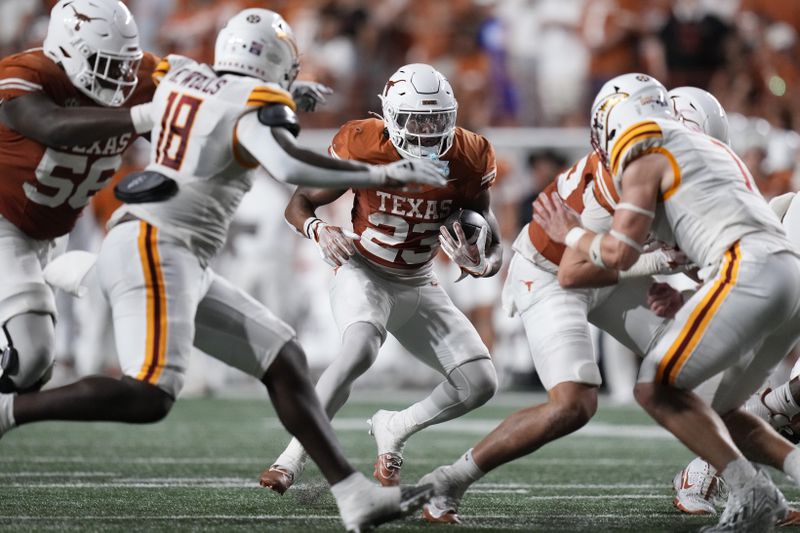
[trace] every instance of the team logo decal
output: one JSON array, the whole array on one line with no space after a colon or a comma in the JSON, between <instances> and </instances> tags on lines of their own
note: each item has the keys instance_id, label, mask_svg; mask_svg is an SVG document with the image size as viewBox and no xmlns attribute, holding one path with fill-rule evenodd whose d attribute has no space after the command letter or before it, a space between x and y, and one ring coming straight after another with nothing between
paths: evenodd
<instances>
[{"instance_id":1,"label":"team logo decal","mask_svg":"<svg viewBox=\"0 0 800 533\"><path fill-rule=\"evenodd\" d=\"M257 24L261 21L261 17L260 16L255 14L251 14L246 18L247 22L249 22L253 24Z\"/></svg>"},{"instance_id":2,"label":"team logo decal","mask_svg":"<svg viewBox=\"0 0 800 533\"><path fill-rule=\"evenodd\" d=\"M89 17L89 16L79 12L70 3L69 6L72 10L75 16L76 22L74 30L79 31L81 27L84 22L91 22L95 20L104 20L100 17Z\"/></svg>"}]
</instances>

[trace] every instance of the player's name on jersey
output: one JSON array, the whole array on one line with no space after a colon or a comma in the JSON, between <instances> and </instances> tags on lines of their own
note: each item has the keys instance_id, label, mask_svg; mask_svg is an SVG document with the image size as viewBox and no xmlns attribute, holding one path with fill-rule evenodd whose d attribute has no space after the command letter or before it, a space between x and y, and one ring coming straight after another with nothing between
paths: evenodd
<instances>
[{"instance_id":1,"label":"player's name on jersey","mask_svg":"<svg viewBox=\"0 0 800 533\"><path fill-rule=\"evenodd\" d=\"M210 95L216 94L220 89L228 83L228 80L219 78L212 78L190 68L181 68L172 73L170 73L168 79L172 82L187 88L197 90Z\"/></svg>"},{"instance_id":2,"label":"player's name on jersey","mask_svg":"<svg viewBox=\"0 0 800 533\"><path fill-rule=\"evenodd\" d=\"M427 220L439 220L447 217L452 210L453 199L447 199L439 201L420 198L411 198L397 195L382 191L376 191L377 195L380 200L379 210L396 215Z\"/></svg>"},{"instance_id":3,"label":"player's name on jersey","mask_svg":"<svg viewBox=\"0 0 800 533\"><path fill-rule=\"evenodd\" d=\"M128 133L119 136L111 137L104 141L97 141L89 146L81 146L63 147L63 149L74 153L86 155L118 155L125 151L131 140L132 134Z\"/></svg>"}]
</instances>

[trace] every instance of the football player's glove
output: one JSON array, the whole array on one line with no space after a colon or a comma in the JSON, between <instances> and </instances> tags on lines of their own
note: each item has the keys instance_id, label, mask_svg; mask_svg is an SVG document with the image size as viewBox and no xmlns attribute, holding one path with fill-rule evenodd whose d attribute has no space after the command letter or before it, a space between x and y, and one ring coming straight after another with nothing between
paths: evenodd
<instances>
[{"instance_id":1,"label":"football player's glove","mask_svg":"<svg viewBox=\"0 0 800 533\"><path fill-rule=\"evenodd\" d=\"M335 268L340 267L350 259L356 252L353 241L361 238L357 235L340 227L321 222L310 228L309 233L312 240L316 243L325 262Z\"/></svg>"},{"instance_id":2,"label":"football player's glove","mask_svg":"<svg viewBox=\"0 0 800 533\"><path fill-rule=\"evenodd\" d=\"M458 282L468 274L474 277L483 277L489 269L486 253L486 244L488 237L488 227L482 227L475 244L469 244L460 223L456 222L453 227L455 239L443 225L440 229L439 240L443 251L450 259L460 267L465 274L460 277Z\"/></svg>"},{"instance_id":3,"label":"football player's glove","mask_svg":"<svg viewBox=\"0 0 800 533\"><path fill-rule=\"evenodd\" d=\"M334 93L331 88L323 84L311 81L306 81L298 80L293 83L291 87L292 98L297 106L297 110L301 112L312 112L316 110L317 106L324 105L326 101L325 96Z\"/></svg>"}]
</instances>

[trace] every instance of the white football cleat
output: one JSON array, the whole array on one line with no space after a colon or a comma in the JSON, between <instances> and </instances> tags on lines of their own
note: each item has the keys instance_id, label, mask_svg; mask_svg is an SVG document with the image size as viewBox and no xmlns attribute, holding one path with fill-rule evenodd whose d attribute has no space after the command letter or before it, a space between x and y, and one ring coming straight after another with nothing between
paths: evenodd
<instances>
[{"instance_id":1,"label":"white football cleat","mask_svg":"<svg viewBox=\"0 0 800 533\"><path fill-rule=\"evenodd\" d=\"M719 501L724 502L727 495L727 486L722 478L716 474L716 470L699 457L693 460L681 471L677 473L673 480L673 487L675 491L675 496L672 504L683 513L695 515L717 515L715 503Z\"/></svg>"},{"instance_id":2,"label":"white football cleat","mask_svg":"<svg viewBox=\"0 0 800 533\"><path fill-rule=\"evenodd\" d=\"M403 436L399 435L392 430L391 420L397 413L393 411L379 410L367 421L370 427L369 432L375 439L378 453L373 476L382 486L395 486L400 484L400 473L403 463L403 458L402 454L405 442Z\"/></svg>"},{"instance_id":3,"label":"white football cleat","mask_svg":"<svg viewBox=\"0 0 800 533\"><path fill-rule=\"evenodd\" d=\"M419 482L420 485L429 484L433 485L433 494L428 503L424 505L423 518L427 521L433 523L460 523L458 509L461 500L469 485L463 485L455 482L448 469L452 467L448 465L439 467L430 473L422 477Z\"/></svg>"},{"instance_id":4,"label":"white football cleat","mask_svg":"<svg viewBox=\"0 0 800 533\"><path fill-rule=\"evenodd\" d=\"M753 414L766 421L782 435L788 440L794 444L800 443L800 432L797 431L796 425L792 424L793 420L787 414L772 411L764 402L765 397L772 392L772 388L767 387L761 393L757 393L751 396L744 406L745 410ZM798 417L794 417L795 422Z\"/></svg>"},{"instance_id":5,"label":"white football cleat","mask_svg":"<svg viewBox=\"0 0 800 533\"><path fill-rule=\"evenodd\" d=\"M772 482L766 472L759 470L756 476L737 492L731 491L724 511L718 523L701 529L705 533L762 532L773 531L776 524L783 521L789 513L789 507L783 495Z\"/></svg>"},{"instance_id":6,"label":"white football cleat","mask_svg":"<svg viewBox=\"0 0 800 533\"><path fill-rule=\"evenodd\" d=\"M428 485L419 485L415 487L383 487L370 483L365 489L356 491L337 501L341 519L347 531L360 533L371 530L381 524L404 516L419 509L432 496L432 487Z\"/></svg>"}]
</instances>

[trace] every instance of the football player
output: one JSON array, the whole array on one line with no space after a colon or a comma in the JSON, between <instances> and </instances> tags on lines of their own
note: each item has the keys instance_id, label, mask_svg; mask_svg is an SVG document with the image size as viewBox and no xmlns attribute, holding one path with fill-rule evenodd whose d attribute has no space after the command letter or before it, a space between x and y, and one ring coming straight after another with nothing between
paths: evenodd
<instances>
[{"instance_id":1,"label":"football player","mask_svg":"<svg viewBox=\"0 0 800 533\"><path fill-rule=\"evenodd\" d=\"M582 228L579 217L567 211L558 197L545 198L536 205L536 215L552 239L574 248L597 267L624 271L637 261L650 227L666 226L689 259L700 267L699 276L703 283L649 349L642 365L634 396L650 415L720 472L730 489L727 507L714 531L768 530L789 511L782 494L763 472L757 471L744 455L783 470L795 479L800 479L800 453L757 417L739 408L798 339L800 318L800 259L774 214L759 193L744 165L724 143L683 126L672 114L664 86L646 75L633 75L641 84L632 91L616 91L619 80L610 80L614 93L597 98L592 109L592 142L613 176L604 191L606 201L616 207L611 230L598 233ZM710 405L690 391L720 371L726 371Z\"/></svg>"},{"instance_id":2,"label":"football player","mask_svg":"<svg viewBox=\"0 0 800 533\"><path fill-rule=\"evenodd\" d=\"M489 188L496 177L495 151L484 137L456 126L457 103L448 80L428 64L408 64L396 70L380 95L383 117L346 122L335 135L328 152L335 158L376 164L403 161L434 161L449 173L446 187L398 191L380 187L355 191L352 219L355 234L317 218L316 210L342 196L347 190L297 189L286 209L287 221L318 246L323 259L336 269L331 295L332 310L343 339L339 354L319 379L316 390L330 417L334 415L348 399L352 383L372 365L388 332L410 352L445 378L426 398L401 411L378 410L369 421L378 448L374 476L384 485L399 484L404 445L410 436L428 426L450 420L480 406L493 396L497 386L496 374L487 349L470 321L455 307L432 273L432 260L440 247L461 269L464 276L485 277L494 275L501 267L502 253L497 223L491 209ZM305 466L305 451L295 439L262 475L261 484L282 494L295 482ZM479 212L488 222L473 244L468 243L461 225L456 221L453 236L442 226L448 216L461 208Z\"/></svg>"},{"instance_id":3,"label":"football player","mask_svg":"<svg viewBox=\"0 0 800 533\"><path fill-rule=\"evenodd\" d=\"M346 528L358 530L387 520L420 503L428 489L382 488L368 481L347 463L309 379L304 353L294 339L294 331L248 295L208 269L208 263L224 243L231 218L251 183L253 169L260 165L280 181L318 186L388 186L413 182L435 187L445 185L445 178L434 164L422 161L402 161L383 166L331 159L299 147L294 140L299 131L290 90L299 69L297 46L290 27L277 13L262 9L247 9L234 16L217 36L213 68L179 56L167 57L168 68L153 98L153 113L158 118L152 132L150 163L141 181L172 179L179 183L178 193L161 201L122 205L112 217L95 267L100 286L112 308L115 338L124 378L89 377L67 386L20 396L0 395L0 434L19 425L45 420L108 420L133 423L154 423L167 415L181 389L193 345L210 355L263 381L282 422L305 446L330 484ZM59 263L68 269L67 253Z\"/></svg>"},{"instance_id":4,"label":"football player","mask_svg":"<svg viewBox=\"0 0 800 533\"><path fill-rule=\"evenodd\" d=\"M0 366L0 392L23 392L39 389L49 378L53 363L55 306L53 293L42 278L42 267L46 262L54 239L68 233L93 194L104 186L120 166L123 151L152 126L148 110L155 86L152 78L158 59L140 49L136 23L123 3L116 0L61 0L53 7L43 46L3 58L0 62L0 206L0 250L4 259L0 271L0 323L4 338Z\"/></svg>"},{"instance_id":5,"label":"football player","mask_svg":"<svg viewBox=\"0 0 800 533\"><path fill-rule=\"evenodd\" d=\"M445 483L444 478L453 483L424 507L424 518L432 522L458 523L458 502L466 488L484 474L503 464L533 452L545 444L579 429L589 421L596 411L597 393L601 378L589 331L590 322L605 330L633 351L642 354L662 325L662 319L648 309L647 298L653 274L670 272L682 259L675 251L659 249L644 255L635 267L624 273L609 272L593 286L616 285L608 288L576 288L579 276L570 270L569 250L551 239L535 219L522 230L513 245L514 253L503 290L503 304L508 311L521 317L537 372L548 393L548 402L514 413L452 465L438 469L424 479L431 479L441 488ZM599 191L596 182L607 179L608 175L597 153L591 152L559 176L543 191L542 195L559 194L572 209L585 215L585 224L595 227L610 224L612 209L597 202ZM670 311L681 300L665 300L662 314Z\"/></svg>"}]
</instances>

